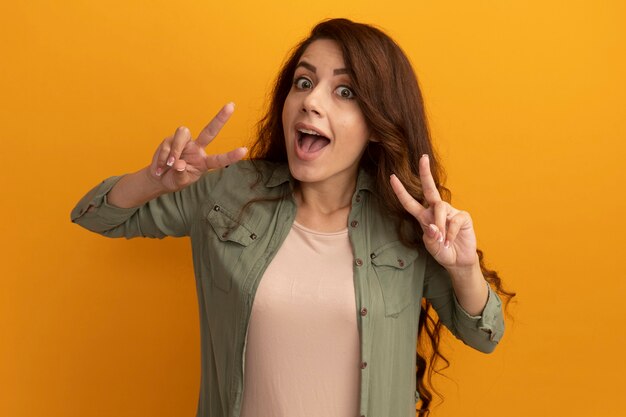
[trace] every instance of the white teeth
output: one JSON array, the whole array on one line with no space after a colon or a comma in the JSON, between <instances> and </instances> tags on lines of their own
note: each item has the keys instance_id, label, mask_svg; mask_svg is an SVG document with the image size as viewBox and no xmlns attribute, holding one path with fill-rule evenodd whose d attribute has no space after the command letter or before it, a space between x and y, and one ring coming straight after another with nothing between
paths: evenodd
<instances>
[{"instance_id":1,"label":"white teeth","mask_svg":"<svg viewBox=\"0 0 626 417\"><path fill-rule=\"evenodd\" d=\"M317 132L312 130L304 129L300 128L302 129L298 129L298 131L305 134L316 135L320 136L321 135Z\"/></svg>"}]
</instances>

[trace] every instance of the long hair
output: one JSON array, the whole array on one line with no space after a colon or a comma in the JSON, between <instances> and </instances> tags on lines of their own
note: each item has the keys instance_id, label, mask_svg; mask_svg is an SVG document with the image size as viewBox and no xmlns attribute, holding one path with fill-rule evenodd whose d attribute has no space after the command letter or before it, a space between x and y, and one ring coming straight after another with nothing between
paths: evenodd
<instances>
[{"instance_id":1,"label":"long hair","mask_svg":"<svg viewBox=\"0 0 626 417\"><path fill-rule=\"evenodd\" d=\"M421 228L417 220L402 207L388 183L391 174L395 173L412 196L421 203L425 203L419 176L418 160L422 154L429 154L432 174L443 200L450 202L451 194L443 185L444 173L432 145L421 93L416 76L408 59L399 46L387 35L377 28L345 19L332 19L320 23L313 28L311 34L293 49L277 77L267 111L257 126L257 136L250 148L250 159L287 163L287 157L282 120L283 105L292 86L294 73L300 58L310 44L319 39L334 40L340 46L356 98L370 129L371 139L360 162L362 168L369 172L376 180L376 190L383 208L395 221L401 241L407 246L417 248L422 246ZM431 376L438 371L434 363L439 359L448 364L439 349L441 324L428 302L424 300L418 327L419 340L416 349L416 385L421 400L420 415L427 416L432 398ZM497 274L484 266L482 252L478 251L482 271L489 284L508 301L514 294L504 290Z\"/></svg>"}]
</instances>

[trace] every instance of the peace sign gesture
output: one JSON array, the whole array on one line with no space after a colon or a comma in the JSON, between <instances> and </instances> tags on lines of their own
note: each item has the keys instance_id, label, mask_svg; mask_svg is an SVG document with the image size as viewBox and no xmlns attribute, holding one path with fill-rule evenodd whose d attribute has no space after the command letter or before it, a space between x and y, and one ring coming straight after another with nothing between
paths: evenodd
<instances>
[{"instance_id":1,"label":"peace sign gesture","mask_svg":"<svg viewBox=\"0 0 626 417\"><path fill-rule=\"evenodd\" d=\"M223 167L239 160L245 156L247 149L243 147L237 148L227 153L212 155L208 155L204 149L217 135L234 111L234 103L227 103L200 133L196 139L192 140L189 128L182 126L176 129L175 134L167 138L160 144L155 153L149 169L150 174L153 180L159 181L166 192L173 192L186 187L199 179L202 174L209 170Z\"/></svg>"},{"instance_id":2,"label":"peace sign gesture","mask_svg":"<svg viewBox=\"0 0 626 417\"><path fill-rule=\"evenodd\" d=\"M423 230L423 240L426 248L438 263L447 268L459 268L471 267L477 262L476 239L471 217L467 212L458 210L442 200L431 173L428 155L423 155L419 161L419 173L425 200L427 206L422 205L410 195L395 174L391 176L390 181L393 190L402 205L411 215L417 219Z\"/></svg>"}]
</instances>

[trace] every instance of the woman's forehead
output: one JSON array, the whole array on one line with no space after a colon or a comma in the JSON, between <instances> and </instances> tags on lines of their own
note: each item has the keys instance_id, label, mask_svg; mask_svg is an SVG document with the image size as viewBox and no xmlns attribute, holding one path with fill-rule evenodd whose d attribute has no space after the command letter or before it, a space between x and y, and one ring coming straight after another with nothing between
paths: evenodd
<instances>
[{"instance_id":1,"label":"woman's forehead","mask_svg":"<svg viewBox=\"0 0 626 417\"><path fill-rule=\"evenodd\" d=\"M296 68L303 67L309 71L315 73L322 70L325 72L332 72L333 75L349 74L344 58L342 50L337 42L332 40L321 39L313 42L307 47L299 59Z\"/></svg>"},{"instance_id":2,"label":"woman's forehead","mask_svg":"<svg viewBox=\"0 0 626 417\"><path fill-rule=\"evenodd\" d=\"M326 39L319 39L312 42L304 51L299 60L300 61L305 61L314 59L323 60L331 60L343 63L344 61L343 52L337 41Z\"/></svg>"}]
</instances>

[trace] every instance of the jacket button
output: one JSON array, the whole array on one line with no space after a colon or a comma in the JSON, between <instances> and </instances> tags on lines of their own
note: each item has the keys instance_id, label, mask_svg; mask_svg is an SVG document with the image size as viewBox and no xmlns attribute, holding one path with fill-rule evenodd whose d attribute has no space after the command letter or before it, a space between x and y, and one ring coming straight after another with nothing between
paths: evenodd
<instances>
[{"instance_id":1,"label":"jacket button","mask_svg":"<svg viewBox=\"0 0 626 417\"><path fill-rule=\"evenodd\" d=\"M355 261L355 265L357 266L361 266L363 265L363 261L359 258L358 257Z\"/></svg>"},{"instance_id":2,"label":"jacket button","mask_svg":"<svg viewBox=\"0 0 626 417\"><path fill-rule=\"evenodd\" d=\"M224 239L226 239L228 236L228 232L223 232L225 233L222 233L221 237Z\"/></svg>"},{"instance_id":3,"label":"jacket button","mask_svg":"<svg viewBox=\"0 0 626 417\"><path fill-rule=\"evenodd\" d=\"M370 256L371 259L375 259L377 255L375 253L371 253Z\"/></svg>"},{"instance_id":4,"label":"jacket button","mask_svg":"<svg viewBox=\"0 0 626 417\"><path fill-rule=\"evenodd\" d=\"M218 205L214 205L213 210L216 211L220 211L220 206Z\"/></svg>"},{"instance_id":5,"label":"jacket button","mask_svg":"<svg viewBox=\"0 0 626 417\"><path fill-rule=\"evenodd\" d=\"M257 238L257 235L253 233L250 235L250 237L253 241L254 240Z\"/></svg>"},{"instance_id":6,"label":"jacket button","mask_svg":"<svg viewBox=\"0 0 626 417\"><path fill-rule=\"evenodd\" d=\"M359 222L358 224L358 221L354 220L352 222L351 220L350 226L354 228L358 226Z\"/></svg>"},{"instance_id":7,"label":"jacket button","mask_svg":"<svg viewBox=\"0 0 626 417\"><path fill-rule=\"evenodd\" d=\"M358 193L355 199L355 200L357 203L361 201L361 195L359 194Z\"/></svg>"},{"instance_id":8,"label":"jacket button","mask_svg":"<svg viewBox=\"0 0 626 417\"><path fill-rule=\"evenodd\" d=\"M367 366L367 362L362 362L360 366L362 368L360 369L365 369Z\"/></svg>"},{"instance_id":9,"label":"jacket button","mask_svg":"<svg viewBox=\"0 0 626 417\"><path fill-rule=\"evenodd\" d=\"M402 259L398 259L398 264L400 267L404 267L405 264L403 260Z\"/></svg>"},{"instance_id":10,"label":"jacket button","mask_svg":"<svg viewBox=\"0 0 626 417\"><path fill-rule=\"evenodd\" d=\"M360 312L361 316L366 316L368 312L367 308L363 307Z\"/></svg>"}]
</instances>

